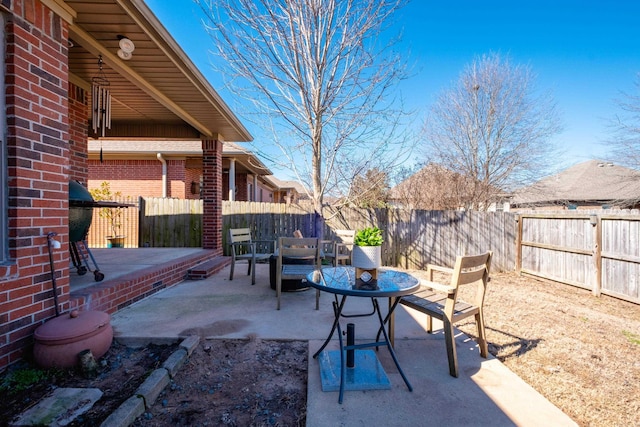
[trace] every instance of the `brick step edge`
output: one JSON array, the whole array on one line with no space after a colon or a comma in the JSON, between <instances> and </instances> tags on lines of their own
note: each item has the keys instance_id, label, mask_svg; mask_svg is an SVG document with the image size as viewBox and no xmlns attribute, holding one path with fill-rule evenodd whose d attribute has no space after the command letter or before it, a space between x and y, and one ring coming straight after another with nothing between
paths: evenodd
<instances>
[{"instance_id":1,"label":"brick step edge","mask_svg":"<svg viewBox=\"0 0 640 427\"><path fill-rule=\"evenodd\" d=\"M136 419L144 414L146 409L150 409L157 398L166 387L198 345L200 341L199 336L188 336L179 344L179 348L165 361L162 367L155 371L155 378L153 372L131 397L116 409L99 427L127 427L132 425Z\"/></svg>"},{"instance_id":2,"label":"brick step edge","mask_svg":"<svg viewBox=\"0 0 640 427\"><path fill-rule=\"evenodd\" d=\"M199 280L204 279L218 272L228 265L230 261L229 257L216 257L216 258L206 261L192 268L187 270L186 279L189 280Z\"/></svg>"}]
</instances>

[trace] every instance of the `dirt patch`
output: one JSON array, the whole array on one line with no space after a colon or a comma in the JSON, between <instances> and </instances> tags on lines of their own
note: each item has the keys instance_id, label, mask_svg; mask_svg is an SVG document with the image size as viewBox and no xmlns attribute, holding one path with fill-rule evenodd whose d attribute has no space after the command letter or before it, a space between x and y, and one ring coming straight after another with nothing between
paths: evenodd
<instances>
[{"instance_id":1,"label":"dirt patch","mask_svg":"<svg viewBox=\"0 0 640 427\"><path fill-rule=\"evenodd\" d=\"M586 289L510 274L493 274L484 303L489 350L514 372L582 426L637 426L640 410L640 306L607 296L595 297ZM203 340L151 409L136 421L136 426L199 425L254 426L271 425L301 426L305 424L308 350L306 341L264 341L248 339L244 340ZM77 372L44 372L28 367L26 376L37 381L22 389L9 381L11 370L0 374L0 385L10 385L1 391L0 420L8 420L34 404L54 387L99 387L106 394L76 425L97 425L134 392L149 372L161 365L175 347L151 347L135 350L114 344L101 362L102 374L95 380L85 380ZM474 338L476 332L473 323L460 323L459 328ZM25 378L19 384L29 383Z\"/></svg>"},{"instance_id":2,"label":"dirt patch","mask_svg":"<svg viewBox=\"0 0 640 427\"><path fill-rule=\"evenodd\" d=\"M247 340L203 340L150 410L136 421L135 426L202 425L229 426L304 426L306 422L306 412L308 345L306 341L263 341L254 338Z\"/></svg>"},{"instance_id":3,"label":"dirt patch","mask_svg":"<svg viewBox=\"0 0 640 427\"><path fill-rule=\"evenodd\" d=\"M104 395L90 410L75 421L72 426L98 425L133 394L151 372L159 367L178 347L177 345L165 346L150 345L146 347L137 349L129 348L114 342L108 351L99 361L99 370L97 376L91 379L86 378L76 369L40 369L31 363L25 361L15 365L0 375L0 393L3 397L0 401L0 425L5 425L49 394L53 389L61 387L100 388Z\"/></svg>"},{"instance_id":4,"label":"dirt patch","mask_svg":"<svg viewBox=\"0 0 640 427\"><path fill-rule=\"evenodd\" d=\"M306 421L307 369L308 345L306 341L262 341L255 339L241 340L210 340L201 342L157 400L155 405L135 422L136 426L199 425L255 426L270 425L304 426ZM86 379L75 369L62 370L54 369L43 370L25 362L15 366L0 376L0 390L4 397L0 401L0 425L5 425L58 387L75 387L98 388L104 393L101 399L87 412L73 422L71 426L98 426L128 398L132 396L149 374L156 369L177 349L179 345L163 346L150 345L144 348L132 349L114 342L107 354L100 359L100 372L95 379Z\"/></svg>"}]
</instances>

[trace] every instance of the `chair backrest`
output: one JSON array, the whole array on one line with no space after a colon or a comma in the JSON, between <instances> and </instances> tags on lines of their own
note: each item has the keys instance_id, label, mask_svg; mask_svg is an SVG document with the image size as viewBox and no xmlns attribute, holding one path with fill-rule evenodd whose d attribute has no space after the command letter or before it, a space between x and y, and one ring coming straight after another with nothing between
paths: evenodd
<instances>
[{"instance_id":1,"label":"chair backrest","mask_svg":"<svg viewBox=\"0 0 640 427\"><path fill-rule=\"evenodd\" d=\"M251 242L251 233L249 228L242 228L238 229L230 229L229 232L230 239L230 243Z\"/></svg>"},{"instance_id":2,"label":"chair backrest","mask_svg":"<svg viewBox=\"0 0 640 427\"><path fill-rule=\"evenodd\" d=\"M486 286L489 279L491 261L492 257L492 252L490 251L483 254L466 256L458 256L454 267L451 279L451 286L456 288L454 298L456 300L460 286L475 284L477 285L475 296L475 306L482 307L486 290Z\"/></svg>"},{"instance_id":3,"label":"chair backrest","mask_svg":"<svg viewBox=\"0 0 640 427\"><path fill-rule=\"evenodd\" d=\"M278 247L279 261L283 258L305 258L314 259L314 264L320 265L321 261L320 256L320 244L319 239L315 238L280 237Z\"/></svg>"}]
</instances>

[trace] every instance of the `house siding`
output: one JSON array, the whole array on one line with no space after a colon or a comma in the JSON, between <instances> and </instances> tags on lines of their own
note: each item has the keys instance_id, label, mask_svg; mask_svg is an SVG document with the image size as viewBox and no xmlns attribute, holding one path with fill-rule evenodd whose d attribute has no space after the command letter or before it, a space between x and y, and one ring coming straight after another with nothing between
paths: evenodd
<instances>
[{"instance_id":1,"label":"house siding","mask_svg":"<svg viewBox=\"0 0 640 427\"><path fill-rule=\"evenodd\" d=\"M6 11L6 45L5 66L8 199L8 217L9 263L0 266L0 369L22 358L31 345L33 332L42 322L55 314L46 235L49 231L58 233L57 239L63 243L63 249L55 251L53 259L61 310L68 308L69 281L68 228L68 185L70 162L69 146L68 53L68 24L38 1L24 2L2 2L2 9Z\"/></svg>"},{"instance_id":2,"label":"house siding","mask_svg":"<svg viewBox=\"0 0 640 427\"><path fill-rule=\"evenodd\" d=\"M99 188L102 181L108 181L112 192L120 192L123 197L162 197L162 163L156 159L150 160L116 160L110 159L102 162L95 160L88 160L88 188ZM176 160L166 159L167 167L167 197L186 199L200 199L199 193L191 194L191 181L200 183L201 169L187 169L185 159Z\"/></svg>"}]
</instances>

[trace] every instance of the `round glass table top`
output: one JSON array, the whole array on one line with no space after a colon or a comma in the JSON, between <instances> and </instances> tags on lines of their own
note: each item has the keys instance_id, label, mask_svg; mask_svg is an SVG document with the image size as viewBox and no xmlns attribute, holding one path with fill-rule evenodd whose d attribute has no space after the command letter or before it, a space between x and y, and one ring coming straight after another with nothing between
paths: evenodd
<instances>
[{"instance_id":1,"label":"round glass table top","mask_svg":"<svg viewBox=\"0 0 640 427\"><path fill-rule=\"evenodd\" d=\"M390 297L408 295L416 292L419 288L419 280L407 273L388 269L378 269L377 274L377 279L372 279L364 281L356 277L356 269L353 267L326 267L321 270L317 270L307 275L307 280L312 287L324 291L336 294L369 297Z\"/></svg>"}]
</instances>

